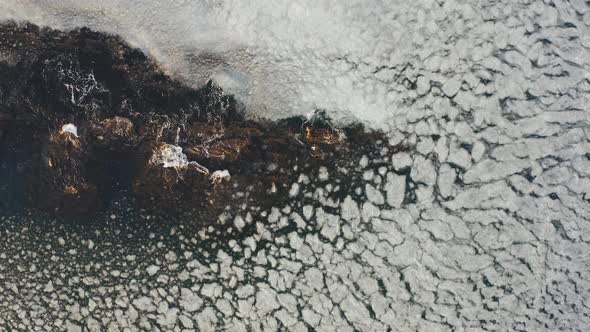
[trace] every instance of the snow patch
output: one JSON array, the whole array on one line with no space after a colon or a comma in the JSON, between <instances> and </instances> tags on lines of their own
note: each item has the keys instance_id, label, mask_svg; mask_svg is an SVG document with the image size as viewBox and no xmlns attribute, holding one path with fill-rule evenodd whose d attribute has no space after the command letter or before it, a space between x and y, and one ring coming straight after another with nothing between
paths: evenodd
<instances>
[{"instance_id":1,"label":"snow patch","mask_svg":"<svg viewBox=\"0 0 590 332\"><path fill-rule=\"evenodd\" d=\"M61 133L70 133L77 137L78 137L78 133L77 128L74 124L70 123L69 123L62 126L60 134Z\"/></svg>"}]
</instances>

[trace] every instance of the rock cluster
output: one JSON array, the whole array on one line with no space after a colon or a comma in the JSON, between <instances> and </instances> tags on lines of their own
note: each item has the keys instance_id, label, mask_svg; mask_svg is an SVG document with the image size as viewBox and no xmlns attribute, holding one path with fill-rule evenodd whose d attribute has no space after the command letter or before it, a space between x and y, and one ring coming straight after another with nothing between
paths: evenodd
<instances>
[{"instance_id":1,"label":"rock cluster","mask_svg":"<svg viewBox=\"0 0 590 332\"><path fill-rule=\"evenodd\" d=\"M5 24L0 27L0 59L0 134L7 137L2 144L11 147L7 151L29 148L31 152L24 174L29 199L33 207L61 215L78 215L92 211L113 193L116 183L131 191L137 204L155 214L214 214L221 211L238 186L258 187L254 192L265 194L267 188L276 187L295 165L303 166L317 160L329 159L345 145L345 131L357 135L365 135L363 131L350 127L343 130L333 128L325 113L318 112L310 119L299 117L276 122L247 120L235 99L210 82L202 88L195 90L166 76L152 60L139 51L129 47L116 37L102 34L85 29L69 32L62 32L29 25ZM269 167L285 173L279 176L265 173Z\"/></svg>"}]
</instances>

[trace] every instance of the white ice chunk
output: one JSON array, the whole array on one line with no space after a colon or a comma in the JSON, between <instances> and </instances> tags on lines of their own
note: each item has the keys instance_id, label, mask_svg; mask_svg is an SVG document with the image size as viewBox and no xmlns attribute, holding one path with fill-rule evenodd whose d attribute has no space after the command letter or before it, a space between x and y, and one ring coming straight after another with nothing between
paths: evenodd
<instances>
[{"instance_id":1,"label":"white ice chunk","mask_svg":"<svg viewBox=\"0 0 590 332\"><path fill-rule=\"evenodd\" d=\"M300 190L300 185L297 183L293 183L291 188L289 192L289 196L291 197L295 197L299 194Z\"/></svg>"},{"instance_id":2,"label":"white ice chunk","mask_svg":"<svg viewBox=\"0 0 590 332\"><path fill-rule=\"evenodd\" d=\"M181 147L173 145L167 144L163 144L160 148L155 151L150 161L153 164L162 164L166 168L174 167L175 168L180 168L185 167L189 164L187 157L183 152Z\"/></svg>"},{"instance_id":3,"label":"white ice chunk","mask_svg":"<svg viewBox=\"0 0 590 332\"><path fill-rule=\"evenodd\" d=\"M213 183L220 183L224 181L228 181L231 179L231 175L228 170L217 170L211 174L210 178Z\"/></svg>"},{"instance_id":4,"label":"white ice chunk","mask_svg":"<svg viewBox=\"0 0 590 332\"><path fill-rule=\"evenodd\" d=\"M241 230L245 227L245 223L244 219L240 216L237 216L234 220L233 222L235 227L240 230Z\"/></svg>"},{"instance_id":5,"label":"white ice chunk","mask_svg":"<svg viewBox=\"0 0 590 332\"><path fill-rule=\"evenodd\" d=\"M323 182L327 181L329 178L329 173L327 168L323 166L319 169L318 179Z\"/></svg>"},{"instance_id":6,"label":"white ice chunk","mask_svg":"<svg viewBox=\"0 0 590 332\"><path fill-rule=\"evenodd\" d=\"M155 265L150 265L146 270L150 276L152 276L156 274L160 269L160 267Z\"/></svg>"}]
</instances>

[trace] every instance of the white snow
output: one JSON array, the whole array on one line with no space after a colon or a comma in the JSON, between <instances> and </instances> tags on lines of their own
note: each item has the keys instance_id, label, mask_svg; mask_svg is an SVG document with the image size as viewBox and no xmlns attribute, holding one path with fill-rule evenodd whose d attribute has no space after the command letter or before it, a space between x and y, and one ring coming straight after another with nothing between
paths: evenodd
<instances>
[{"instance_id":1,"label":"white snow","mask_svg":"<svg viewBox=\"0 0 590 332\"><path fill-rule=\"evenodd\" d=\"M61 133L65 133L67 132L72 134L77 137L78 137L78 133L77 128L74 124L70 123L63 125L61 129Z\"/></svg>"}]
</instances>

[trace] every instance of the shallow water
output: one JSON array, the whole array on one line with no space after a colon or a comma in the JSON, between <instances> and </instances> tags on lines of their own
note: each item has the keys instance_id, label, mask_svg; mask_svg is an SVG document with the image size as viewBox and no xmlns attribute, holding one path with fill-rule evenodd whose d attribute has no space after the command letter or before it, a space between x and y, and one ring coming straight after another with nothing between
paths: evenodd
<instances>
[{"instance_id":1,"label":"shallow water","mask_svg":"<svg viewBox=\"0 0 590 332\"><path fill-rule=\"evenodd\" d=\"M249 219L250 205L229 213L226 226L205 231L188 226L164 225L133 219L124 198L87 225L35 220L25 215L5 216L0 225L0 326L29 331L34 326L79 331L81 327L141 330L278 330L507 331L585 331L590 321L590 262L588 258L590 227L590 7L583 0L528 1L172 1L163 6L161 1L63 1L59 2L0 0L0 15L66 29L82 25L119 34L154 56L170 73L196 85L211 76L239 96L254 116L276 118L324 107L336 118L350 117L389 132L388 148L375 147L373 156L350 157L354 166L340 172L289 179L293 194L289 204L274 207L263 216ZM336 191L339 182L355 182L354 186ZM393 150L402 143L409 151Z\"/></svg>"}]
</instances>

